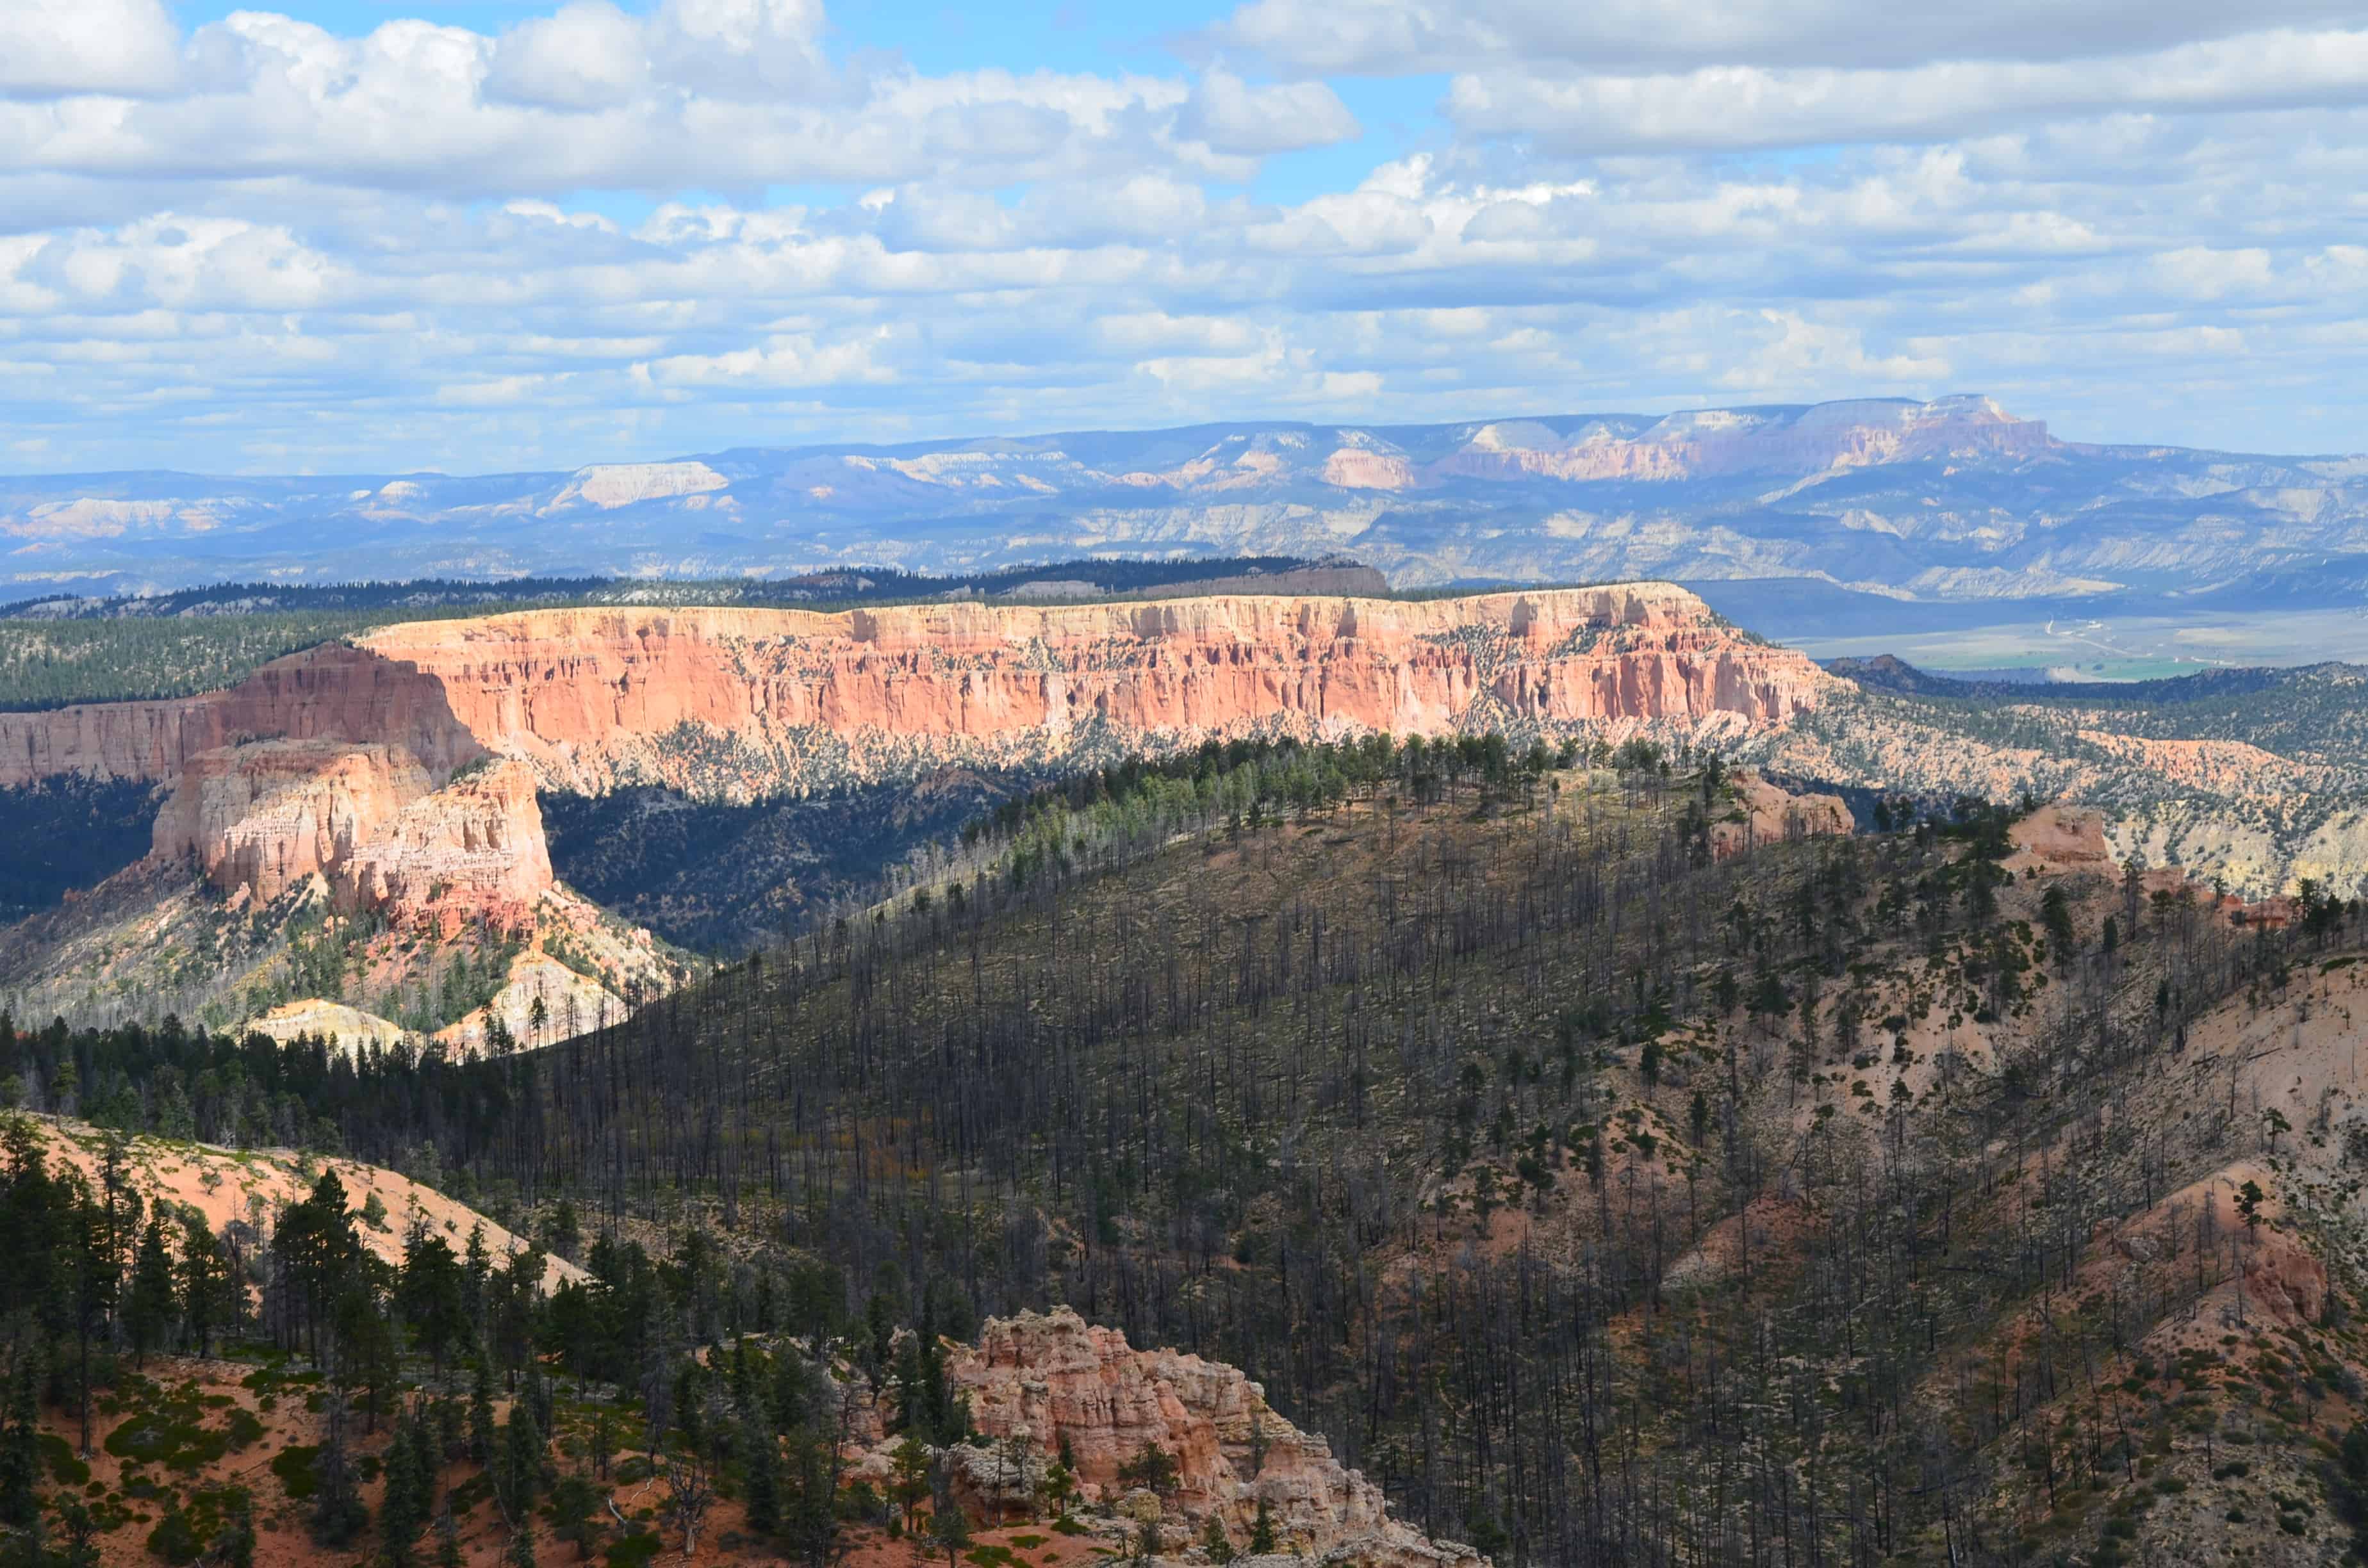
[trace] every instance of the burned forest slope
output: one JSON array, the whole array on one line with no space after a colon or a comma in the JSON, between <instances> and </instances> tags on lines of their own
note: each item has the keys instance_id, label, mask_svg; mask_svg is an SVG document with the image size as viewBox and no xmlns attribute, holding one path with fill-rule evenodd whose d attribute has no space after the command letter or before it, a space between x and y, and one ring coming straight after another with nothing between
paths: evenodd
<instances>
[{"instance_id":1,"label":"burned forest slope","mask_svg":"<svg viewBox=\"0 0 2368 1568\"><path fill-rule=\"evenodd\" d=\"M2089 1554L2154 1530L2204 1556L2299 1562L2343 1535L2317 1443L2342 1432L2359 1383L2346 1163L2368 1145L2350 1080L2330 1065L2300 1087L2253 1063L2260 1040L2349 1018L2352 913L2315 904L2283 930L2242 925L2202 891L2051 856L1999 812L1861 838L1808 801L1773 810L1761 782L1660 769L1565 769L1417 789L1381 779L1317 809L1267 812L1178 837L1038 836L1053 852L931 890L731 968L612 1027L518 1061L450 1073L432 1110L447 1156L526 1199L565 1191L621 1217L696 1198L727 1231L763 1233L864 1278L943 1278L981 1315L1066 1305L1130 1336L1239 1364L1295 1422L1324 1434L1420 1528L1514 1562L1647 1561L1684 1550L2013 1559L2053 1540ZM421 1128L361 1094L336 1114L351 1142L402 1144ZM2265 1354L2288 1369L2275 1389L2221 1373ZM2239 1429L2257 1479L2212 1475ZM2222 1494L2268 1486L2312 1512Z\"/></svg>"}]
</instances>

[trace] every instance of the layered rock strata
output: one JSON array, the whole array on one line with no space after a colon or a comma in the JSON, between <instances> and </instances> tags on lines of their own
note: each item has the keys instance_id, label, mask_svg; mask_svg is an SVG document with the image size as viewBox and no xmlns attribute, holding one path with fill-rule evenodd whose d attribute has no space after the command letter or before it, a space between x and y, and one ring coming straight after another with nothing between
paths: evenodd
<instances>
[{"instance_id":1,"label":"layered rock strata","mask_svg":"<svg viewBox=\"0 0 2368 1568\"><path fill-rule=\"evenodd\" d=\"M228 690L189 699L0 715L0 788L63 772L174 783L154 838L159 857L195 856L212 882L267 902L318 874L344 906L422 918L514 917L552 882L535 786L598 792L625 782L655 783L712 800L908 778L950 763L1055 768L1258 733L1316 738L1493 729L1549 736L1656 726L1693 739L1778 726L1816 702L1832 681L1804 657L1738 633L1675 585L1645 584L1429 600L1246 595L1089 605L932 604L836 613L737 608L552 610L398 625L276 661ZM491 756L502 763L447 788L456 773Z\"/></svg>"},{"instance_id":2,"label":"layered rock strata","mask_svg":"<svg viewBox=\"0 0 2368 1568\"><path fill-rule=\"evenodd\" d=\"M339 909L385 912L405 925L483 918L511 926L524 925L538 896L554 884L531 772L515 760L491 763L438 790L420 759L403 746L315 739L258 742L201 753L188 761L154 826L152 854L162 859L191 858L214 886L268 903L318 876Z\"/></svg>"},{"instance_id":3,"label":"layered rock strata","mask_svg":"<svg viewBox=\"0 0 2368 1568\"><path fill-rule=\"evenodd\" d=\"M1067 1450L1086 1500L1119 1503L1122 1511L1156 1515L1178 1529L1198 1532L1214 1518L1237 1548L1247 1544L1262 1502L1282 1551L1326 1562L1366 1563L1380 1568L1485 1568L1486 1559L1459 1543L1432 1541L1389 1514L1383 1493L1360 1472L1338 1465L1323 1438L1302 1432L1268 1406L1261 1387L1235 1368L1168 1350L1136 1350L1118 1330L1090 1325L1064 1307L1045 1317L1031 1313L987 1322L976 1346L960 1349L947 1363L948 1379L970 1402L973 1424L987 1440L1024 1437L1026 1448L1043 1455ZM1165 1500L1130 1497L1119 1471L1146 1446L1165 1449L1176 1462L1176 1486ZM974 1484L992 1505L995 1460L975 1468Z\"/></svg>"},{"instance_id":4,"label":"layered rock strata","mask_svg":"<svg viewBox=\"0 0 2368 1568\"><path fill-rule=\"evenodd\" d=\"M1571 733L1651 723L1690 731L1778 725L1816 701L1830 679L1798 653L1756 642L1718 621L1694 596L1665 584L1416 601L1238 596L1093 606L930 605L828 614L786 610L545 611L382 628L364 639L368 649L438 681L461 724L484 745L529 761L548 783L593 792L629 779L727 796L885 778L944 761L1053 764L1092 751L1158 747L1263 731L1318 736L1498 728Z\"/></svg>"},{"instance_id":5,"label":"layered rock strata","mask_svg":"<svg viewBox=\"0 0 2368 1568\"><path fill-rule=\"evenodd\" d=\"M361 649L334 642L280 658L226 690L184 699L77 705L48 711L0 713L0 788L17 787L57 774L172 782L197 756L256 739L328 740L401 746L440 777L482 755L484 749L454 717L435 677Z\"/></svg>"}]
</instances>

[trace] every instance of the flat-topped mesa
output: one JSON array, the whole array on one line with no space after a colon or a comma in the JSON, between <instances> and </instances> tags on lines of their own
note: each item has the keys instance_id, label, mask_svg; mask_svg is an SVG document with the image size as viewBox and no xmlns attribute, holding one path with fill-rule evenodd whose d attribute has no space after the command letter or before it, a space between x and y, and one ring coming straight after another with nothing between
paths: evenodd
<instances>
[{"instance_id":1,"label":"flat-topped mesa","mask_svg":"<svg viewBox=\"0 0 2368 1568\"><path fill-rule=\"evenodd\" d=\"M2055 447L2043 421L2017 419L1987 397L1952 397L1923 404L1882 401L1836 402L1787 415L1774 411L1708 410L1670 415L1638 435L1624 437L1604 425L1559 437L1544 424L1518 420L1483 426L1461 449L1420 469L1400 462L1396 471L1327 472L1334 483L1372 488L1405 488L1450 477L1503 480L1527 475L1570 481L1669 481L1743 474L1811 475L1823 471L1933 459L2022 459L2044 454Z\"/></svg>"},{"instance_id":2,"label":"flat-topped mesa","mask_svg":"<svg viewBox=\"0 0 2368 1568\"><path fill-rule=\"evenodd\" d=\"M484 753L474 738L455 720L435 678L358 648L332 642L278 659L225 690L181 699L83 704L40 712L0 713L0 788L21 786L44 777L63 774L170 783L196 756L256 738L400 745L439 778Z\"/></svg>"},{"instance_id":3,"label":"flat-topped mesa","mask_svg":"<svg viewBox=\"0 0 2368 1568\"><path fill-rule=\"evenodd\" d=\"M459 722L489 748L529 761L549 784L597 792L620 781L655 780L701 794L736 795L887 778L947 760L1042 765L1257 733L1341 737L1376 730L1431 733L1501 726L1562 734L1656 722L1691 731L1777 725L1816 701L1828 679L1801 654L1741 636L1674 585L1643 584L1419 601L1239 595L1125 604L1027 606L947 603L833 613L731 608L550 610L383 627L360 640L370 652L438 680Z\"/></svg>"},{"instance_id":4,"label":"flat-topped mesa","mask_svg":"<svg viewBox=\"0 0 2368 1568\"><path fill-rule=\"evenodd\" d=\"M1055 770L1252 733L1338 739L1376 731L1431 734L1495 729L1515 735L1620 734L1642 725L1696 738L1778 726L1817 701L1832 680L1802 655L1741 635L1674 585L1647 583L1416 601L1305 595L1240 595L1084 605L930 604L835 613L738 608L546 610L398 625L273 662L227 690L191 699L0 715L0 788L65 771L174 784L153 840L160 857L195 856L210 881L268 903L317 874L342 908L391 911L401 919L520 919L552 881L535 786L598 792L623 782L655 782L712 800L910 778L948 763ZM508 760L480 775L464 771L491 755Z\"/></svg>"},{"instance_id":5,"label":"flat-topped mesa","mask_svg":"<svg viewBox=\"0 0 2368 1568\"><path fill-rule=\"evenodd\" d=\"M984 1438L998 1440L1023 1435L1033 1452L1049 1456L1066 1447L1087 1500L1120 1501L1129 1488L1119 1472L1148 1445L1165 1450L1176 1463L1176 1483L1161 1511L1187 1528L1168 1532L1179 1546L1213 1518L1237 1549L1247 1545L1262 1502L1281 1551L1378 1568L1486 1568L1487 1560L1460 1543L1432 1540L1390 1515L1382 1491L1358 1471L1338 1465L1324 1439L1301 1431L1268 1406L1261 1387L1233 1367L1169 1350L1137 1350L1115 1329L1089 1325L1063 1307L1045 1316L1027 1312L985 1324L976 1346L956 1349L946 1365L949 1382L969 1400L973 1422ZM990 1493L996 1483L990 1465L979 1466L978 1485Z\"/></svg>"},{"instance_id":6,"label":"flat-topped mesa","mask_svg":"<svg viewBox=\"0 0 2368 1568\"><path fill-rule=\"evenodd\" d=\"M534 901L554 883L530 770L508 759L473 770L438 790L427 769L405 747L315 739L257 742L199 754L188 761L154 826L152 854L162 858L192 858L215 887L266 903L318 876L340 910L384 912L399 924L451 926L475 917L512 926L529 920Z\"/></svg>"}]
</instances>

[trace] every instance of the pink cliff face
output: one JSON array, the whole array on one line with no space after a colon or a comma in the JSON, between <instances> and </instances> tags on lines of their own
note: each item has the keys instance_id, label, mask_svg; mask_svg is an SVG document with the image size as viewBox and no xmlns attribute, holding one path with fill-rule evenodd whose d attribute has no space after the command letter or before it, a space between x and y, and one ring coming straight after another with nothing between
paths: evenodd
<instances>
[{"instance_id":1,"label":"pink cliff face","mask_svg":"<svg viewBox=\"0 0 2368 1568\"><path fill-rule=\"evenodd\" d=\"M190 758L154 825L152 853L163 858L193 858L207 879L223 891L244 890L256 903L268 903L319 876L339 909L383 911L404 924L486 918L506 926L520 923L552 879L531 773L519 763L499 762L438 790L417 758L403 746L283 739L221 748Z\"/></svg>"},{"instance_id":2,"label":"pink cliff face","mask_svg":"<svg viewBox=\"0 0 2368 1568\"><path fill-rule=\"evenodd\" d=\"M831 765L868 777L917 754L937 761L1054 757L1096 733L1154 746L1274 729L1317 738L1381 731L1437 733L1507 718L1567 732L1633 722L1779 724L1815 702L1826 678L1803 656L1740 638L1681 589L1644 584L1431 601L1233 597L1069 608L939 604L827 615L787 610L548 611L385 628L364 640L372 651L438 680L460 722L487 747L527 759L552 783L597 790L627 777L692 786L690 766L668 754L670 736L702 730L734 738L755 790L826 785L812 757L824 737Z\"/></svg>"},{"instance_id":3,"label":"pink cliff face","mask_svg":"<svg viewBox=\"0 0 2368 1568\"><path fill-rule=\"evenodd\" d=\"M958 1349L947 1364L948 1379L970 1401L974 1426L989 1440L1023 1435L1038 1452L1057 1455L1065 1442L1087 1499L1116 1499L1124 1489L1118 1471L1146 1445L1163 1449L1177 1461L1178 1484L1165 1509L1195 1530L1214 1517L1237 1546L1246 1542L1263 1500L1283 1550L1320 1558L1349 1557L1385 1568L1483 1568L1486 1562L1466 1547L1430 1540L1389 1515L1383 1494L1360 1473L1339 1466L1324 1439L1300 1431L1268 1406L1261 1389L1236 1369L1169 1350L1134 1350L1117 1330L1089 1325L1065 1307L1044 1316L1028 1313L984 1324L977 1347Z\"/></svg>"},{"instance_id":4,"label":"pink cliff face","mask_svg":"<svg viewBox=\"0 0 2368 1568\"><path fill-rule=\"evenodd\" d=\"M720 608L554 610L398 625L276 661L225 692L0 716L0 788L65 771L173 784L154 840L160 856L193 855L215 884L268 901L318 874L346 907L513 919L552 882L535 787L598 791L633 780L726 799L906 776L942 764L1059 766L1256 733L1338 739L1376 731L1432 734L1512 725L1555 736L1658 723L1688 733L1779 726L1817 700L1828 679L1801 654L1741 637L1681 588L1651 583L1412 602L1341 597L1225 596L1061 607L948 603L835 613ZM505 762L447 784L489 753Z\"/></svg>"},{"instance_id":5,"label":"pink cliff face","mask_svg":"<svg viewBox=\"0 0 2368 1568\"><path fill-rule=\"evenodd\" d=\"M498 926L522 927L529 923L536 900L554 884L533 773L521 763L504 759L409 804L361 847L337 885L349 906L389 911L398 924L435 923L449 933L473 916Z\"/></svg>"},{"instance_id":6,"label":"pink cliff face","mask_svg":"<svg viewBox=\"0 0 2368 1568\"><path fill-rule=\"evenodd\" d=\"M200 754L249 740L335 741L400 745L440 778L484 750L453 716L439 685L431 676L343 644L327 644L275 660L230 689L185 699L79 705L45 712L0 714L0 788L17 786L54 773L171 782Z\"/></svg>"}]
</instances>

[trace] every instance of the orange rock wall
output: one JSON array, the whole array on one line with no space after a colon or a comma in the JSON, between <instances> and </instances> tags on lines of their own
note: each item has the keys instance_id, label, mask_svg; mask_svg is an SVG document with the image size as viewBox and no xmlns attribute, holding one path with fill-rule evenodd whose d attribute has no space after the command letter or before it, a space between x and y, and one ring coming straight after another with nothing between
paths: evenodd
<instances>
[{"instance_id":1,"label":"orange rock wall","mask_svg":"<svg viewBox=\"0 0 2368 1568\"><path fill-rule=\"evenodd\" d=\"M537 897L555 885L532 771L522 763L504 759L407 805L359 849L336 882L340 895L350 906L388 911L399 923L439 922L449 928L472 915L482 915L502 925L523 926Z\"/></svg>"},{"instance_id":2,"label":"orange rock wall","mask_svg":"<svg viewBox=\"0 0 2368 1568\"><path fill-rule=\"evenodd\" d=\"M484 751L457 721L435 679L359 649L329 643L274 661L230 689L186 699L81 705L39 713L0 713L0 788L22 785L46 776L74 772L101 778L172 781L199 755L250 739L330 740L401 745L440 778Z\"/></svg>"},{"instance_id":3,"label":"orange rock wall","mask_svg":"<svg viewBox=\"0 0 2368 1568\"><path fill-rule=\"evenodd\" d=\"M154 824L152 855L167 858L192 857L213 885L268 903L316 876L323 879L338 908L385 912L400 923L455 925L474 917L521 925L537 897L554 883L531 771L518 761L502 760L437 790L427 769L404 747L316 739L256 742L201 753L189 759Z\"/></svg>"},{"instance_id":4,"label":"orange rock wall","mask_svg":"<svg viewBox=\"0 0 2368 1568\"><path fill-rule=\"evenodd\" d=\"M207 879L225 891L243 886L259 902L269 902L312 877L339 869L391 820L433 790L426 769L404 748L319 740L281 740L216 749L190 758L152 830L152 853L165 858L194 856Z\"/></svg>"},{"instance_id":5,"label":"orange rock wall","mask_svg":"<svg viewBox=\"0 0 2368 1568\"><path fill-rule=\"evenodd\" d=\"M154 831L157 855L194 855L215 883L269 901L317 873L343 904L417 918L513 917L552 882L534 790L540 784L598 792L624 780L657 782L712 799L905 776L948 762L1053 767L1210 738L1277 732L1313 737L1505 726L1565 733L1653 722L1698 731L1776 726L1816 701L1829 679L1800 654L1743 638L1672 585L1640 584L1413 602L1341 597L1227 596L1064 607L950 603L836 613L724 608L555 610L403 624L275 661L229 690L176 701L115 703L0 717L0 788L65 771L175 783ZM489 752L508 760L449 790L438 787Z\"/></svg>"},{"instance_id":6,"label":"orange rock wall","mask_svg":"<svg viewBox=\"0 0 2368 1568\"><path fill-rule=\"evenodd\" d=\"M1087 728L1181 743L1274 726L1306 734L1452 731L1476 720L1576 729L1627 721L1775 725L1815 702L1827 678L1799 653L1748 641L1716 621L1692 595L1665 584L1426 601L1236 597L1090 606L931 605L834 614L744 609L543 611L382 628L363 640L370 650L438 680L461 723L488 746L529 760L549 781L594 790L628 777L700 788L694 763L668 756L664 740L685 725L734 739L752 790L806 785L818 736L837 741L829 760L874 774L917 756L997 759L1018 748L1056 754Z\"/></svg>"}]
</instances>

